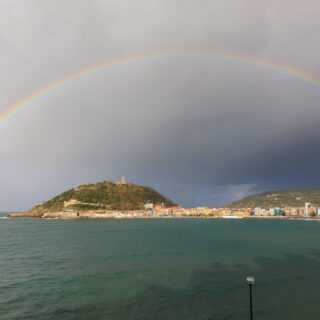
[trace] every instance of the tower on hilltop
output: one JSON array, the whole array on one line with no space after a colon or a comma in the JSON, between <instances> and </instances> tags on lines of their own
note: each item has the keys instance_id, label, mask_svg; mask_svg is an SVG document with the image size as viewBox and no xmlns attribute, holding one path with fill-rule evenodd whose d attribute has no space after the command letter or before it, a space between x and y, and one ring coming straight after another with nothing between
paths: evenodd
<instances>
[{"instance_id":1,"label":"tower on hilltop","mask_svg":"<svg viewBox=\"0 0 320 320\"><path fill-rule=\"evenodd\" d=\"M120 180L116 182L116 184L121 185L126 185L127 183L126 179L123 175Z\"/></svg>"}]
</instances>

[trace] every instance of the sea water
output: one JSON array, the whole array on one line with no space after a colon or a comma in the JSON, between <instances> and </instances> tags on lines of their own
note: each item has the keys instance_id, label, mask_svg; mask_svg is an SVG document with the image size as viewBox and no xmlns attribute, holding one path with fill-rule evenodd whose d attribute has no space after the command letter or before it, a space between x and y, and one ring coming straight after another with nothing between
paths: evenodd
<instances>
[{"instance_id":1,"label":"sea water","mask_svg":"<svg viewBox=\"0 0 320 320\"><path fill-rule=\"evenodd\" d=\"M31 319L36 320L107 319L248 319L248 289L245 279L249 274L257 278L253 290L255 319L314 319L319 317L320 251L320 223L313 221L223 220L187 219L103 220L82 220L72 221L24 219L0 219L0 319L9 320Z\"/></svg>"}]
</instances>

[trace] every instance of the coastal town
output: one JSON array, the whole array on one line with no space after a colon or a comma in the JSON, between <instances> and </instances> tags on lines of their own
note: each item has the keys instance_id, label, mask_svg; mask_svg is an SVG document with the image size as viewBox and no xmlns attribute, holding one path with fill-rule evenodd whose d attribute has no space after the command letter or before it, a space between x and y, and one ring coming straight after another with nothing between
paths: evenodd
<instances>
[{"instance_id":1,"label":"coastal town","mask_svg":"<svg viewBox=\"0 0 320 320\"><path fill-rule=\"evenodd\" d=\"M29 217L49 219L68 219L91 218L113 218L117 219L126 218L210 218L233 219L258 218L291 219L320 219L320 208L314 206L310 203L305 203L305 207L295 207L273 208L268 209L259 207L253 208L244 208L240 209L228 208L211 208L205 207L185 208L178 206L167 207L163 205L155 205L150 202L146 203L143 210L85 210L81 211L69 208L72 202L74 206L75 202L74 199L71 203L65 203L65 209L55 212L49 212L43 213L40 217L31 212L13 213L8 216L12 218L25 217Z\"/></svg>"},{"instance_id":2,"label":"coastal town","mask_svg":"<svg viewBox=\"0 0 320 320\"><path fill-rule=\"evenodd\" d=\"M133 218L146 217L155 218L159 217L186 218L190 217L209 218L239 219L244 218L277 218L308 219L320 219L320 208L314 206L310 203L305 203L305 207L295 207L273 208L268 209L259 207L253 208L243 208L239 209L229 208L211 208L205 207L185 208L178 206L168 208L160 205L154 205L148 202L145 206L145 210L128 212L102 212L99 214L103 215L107 214L115 218Z\"/></svg>"},{"instance_id":3,"label":"coastal town","mask_svg":"<svg viewBox=\"0 0 320 320\"><path fill-rule=\"evenodd\" d=\"M320 208L315 206L308 202L306 202L304 207L291 207L291 206L280 208L281 207L271 208L264 208L260 207L252 208L210 208L206 207L186 208L178 207L180 206L169 208L163 208L160 206L154 206L151 204L146 204L145 214L156 217L163 217L167 216L178 217L193 217L216 218L227 218L231 219L244 218L281 218L304 219L309 218L316 219L320 219Z\"/></svg>"}]
</instances>

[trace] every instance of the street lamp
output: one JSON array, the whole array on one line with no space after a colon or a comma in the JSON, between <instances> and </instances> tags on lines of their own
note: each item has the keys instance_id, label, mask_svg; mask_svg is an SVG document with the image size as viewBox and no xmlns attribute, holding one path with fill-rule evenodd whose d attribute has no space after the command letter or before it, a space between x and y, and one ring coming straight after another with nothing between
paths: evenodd
<instances>
[{"instance_id":1,"label":"street lamp","mask_svg":"<svg viewBox=\"0 0 320 320\"><path fill-rule=\"evenodd\" d=\"M248 276L246 279L246 281L249 287L250 306L250 320L253 320L253 301L252 292L252 288L255 282L255 278L252 276Z\"/></svg>"}]
</instances>

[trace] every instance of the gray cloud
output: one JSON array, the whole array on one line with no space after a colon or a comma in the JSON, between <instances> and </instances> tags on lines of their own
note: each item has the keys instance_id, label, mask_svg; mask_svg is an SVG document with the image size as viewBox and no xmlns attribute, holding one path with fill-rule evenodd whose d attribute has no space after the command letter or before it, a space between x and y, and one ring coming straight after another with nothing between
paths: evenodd
<instances>
[{"instance_id":1,"label":"gray cloud","mask_svg":"<svg viewBox=\"0 0 320 320\"><path fill-rule=\"evenodd\" d=\"M167 195L186 205L218 205L255 191L278 187L316 184L319 178L316 168L320 157L318 150L319 88L271 68L216 57L175 55L132 62L96 72L66 83L47 94L32 101L8 120L0 124L0 150L1 176L0 199L3 209L23 209L75 184L104 179L114 179L124 174L131 180L152 185ZM316 71L318 67L318 45L312 38L320 23L317 16L320 5L310 0L309 9L303 9L298 18L296 14L301 4L290 1L259 3L255 1L202 1L201 5L191 0L181 3L173 1L69 1L67 6L63 1L24 1L1 1L0 20L0 48L2 53L0 81L3 91L0 96L0 111L6 109L7 105L47 84L87 65L135 53L145 53L162 51L219 49L232 52L263 56Z\"/></svg>"}]
</instances>

